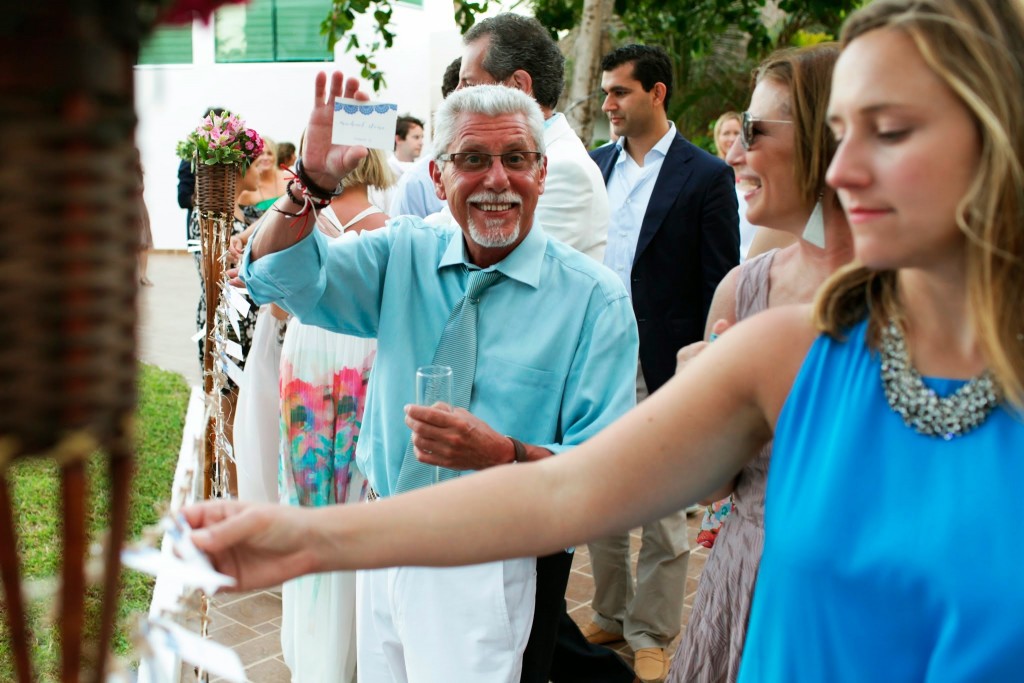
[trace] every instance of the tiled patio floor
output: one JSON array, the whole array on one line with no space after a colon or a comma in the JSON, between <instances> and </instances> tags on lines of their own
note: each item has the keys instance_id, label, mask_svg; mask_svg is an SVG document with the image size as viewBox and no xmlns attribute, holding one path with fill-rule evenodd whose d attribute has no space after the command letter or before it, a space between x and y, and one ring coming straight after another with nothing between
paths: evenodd
<instances>
[{"instance_id":1,"label":"tiled patio floor","mask_svg":"<svg viewBox=\"0 0 1024 683\"><path fill-rule=\"evenodd\" d=\"M191 384L199 384L199 370L195 343L189 340L194 331L195 305L199 293L198 278L190 255L157 253L150 256L149 278L156 284L142 289L140 300L139 355L143 361L183 374ZM212 600L210 634L216 641L234 648L241 658L251 683L290 683L289 671L282 658L280 645L281 603L279 591L258 591L248 594L219 596ZM587 549L581 546L577 551L566 595L570 615L581 625L589 622L592 615L590 602L593 591L593 582ZM698 579L707 557L707 550L696 545L694 541L698 530L699 516L689 518L691 550L682 623L686 626ZM616 649L631 663L633 652L622 642ZM190 683L196 679L190 670L183 670L181 681ZM634 557L639 547L639 533L632 534ZM670 647L674 651L678 638Z\"/></svg>"}]
</instances>

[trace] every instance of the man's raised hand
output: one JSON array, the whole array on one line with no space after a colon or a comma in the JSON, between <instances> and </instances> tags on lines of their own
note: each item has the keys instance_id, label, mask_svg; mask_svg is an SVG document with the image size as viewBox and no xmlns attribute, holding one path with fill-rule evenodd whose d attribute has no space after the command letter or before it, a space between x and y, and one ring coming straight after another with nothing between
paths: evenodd
<instances>
[{"instance_id":1,"label":"man's raised hand","mask_svg":"<svg viewBox=\"0 0 1024 683\"><path fill-rule=\"evenodd\" d=\"M327 75L324 71L317 74L315 81L313 108L306 131L301 156L304 169L312 181L322 188L334 189L343 177L355 169L368 153L367 147L332 144L335 98L340 97L368 102L369 96L359 89L360 82L355 78L345 78L341 72L336 71L331 74L329 92L327 88Z\"/></svg>"}]
</instances>

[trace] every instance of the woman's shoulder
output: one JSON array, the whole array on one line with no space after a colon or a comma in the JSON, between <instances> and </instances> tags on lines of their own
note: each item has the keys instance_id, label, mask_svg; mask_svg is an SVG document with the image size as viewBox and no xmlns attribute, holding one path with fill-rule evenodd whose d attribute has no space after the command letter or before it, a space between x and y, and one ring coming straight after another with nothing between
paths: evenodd
<instances>
[{"instance_id":1,"label":"woman's shoulder","mask_svg":"<svg viewBox=\"0 0 1024 683\"><path fill-rule=\"evenodd\" d=\"M260 194L258 191L250 190L244 190L239 194L238 201L239 206L249 206L257 204L260 200Z\"/></svg>"},{"instance_id":2,"label":"woman's shoulder","mask_svg":"<svg viewBox=\"0 0 1024 683\"><path fill-rule=\"evenodd\" d=\"M763 348L764 354L771 353L788 355L792 352L802 355L820 333L813 320L813 306L809 304L794 304L774 307L755 314L737 323L734 329L738 337L742 335L744 345L755 345Z\"/></svg>"},{"instance_id":3,"label":"woman's shoulder","mask_svg":"<svg viewBox=\"0 0 1024 683\"><path fill-rule=\"evenodd\" d=\"M747 375L767 418L773 425L807 355L820 333L813 320L813 310L810 303L775 307L753 315L739 322L711 346L729 346L729 358L742 359L742 373Z\"/></svg>"},{"instance_id":4,"label":"woman's shoulder","mask_svg":"<svg viewBox=\"0 0 1024 683\"><path fill-rule=\"evenodd\" d=\"M378 209L364 216L350 226L350 228L356 228L360 230L371 230L384 227L389 219L387 214Z\"/></svg>"}]
</instances>

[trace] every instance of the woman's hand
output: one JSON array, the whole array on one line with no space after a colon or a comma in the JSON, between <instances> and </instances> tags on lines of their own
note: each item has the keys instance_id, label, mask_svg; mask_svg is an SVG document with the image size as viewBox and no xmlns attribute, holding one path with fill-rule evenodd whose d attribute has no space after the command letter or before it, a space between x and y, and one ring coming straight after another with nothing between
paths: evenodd
<instances>
[{"instance_id":1,"label":"woman's hand","mask_svg":"<svg viewBox=\"0 0 1024 683\"><path fill-rule=\"evenodd\" d=\"M231 263L240 263L242 258L247 241L247 237L243 237L244 233L241 233L236 235L232 235L229 240L229 251Z\"/></svg>"},{"instance_id":2,"label":"woman's hand","mask_svg":"<svg viewBox=\"0 0 1024 683\"><path fill-rule=\"evenodd\" d=\"M234 263L240 263L246 246L260 221L258 220L239 233L231 236L229 240L229 252Z\"/></svg>"},{"instance_id":3,"label":"woman's hand","mask_svg":"<svg viewBox=\"0 0 1024 683\"><path fill-rule=\"evenodd\" d=\"M277 305L275 304L270 304L270 311L274 318L281 321L287 321L292 315Z\"/></svg>"},{"instance_id":4,"label":"woman's hand","mask_svg":"<svg viewBox=\"0 0 1024 683\"><path fill-rule=\"evenodd\" d=\"M706 348L709 343L722 334L731 326L727 320L723 319L719 319L714 324L710 335L708 341L701 341L692 343L680 349L677 353L677 360L676 373L678 374L686 364Z\"/></svg>"},{"instance_id":5,"label":"woman's hand","mask_svg":"<svg viewBox=\"0 0 1024 683\"><path fill-rule=\"evenodd\" d=\"M193 529L192 540L199 549L207 553L217 570L236 579L237 583L233 590L244 591L276 585L286 580L318 570L319 560L316 550L320 545L315 524L311 522L311 510L282 505L258 505L236 501L223 500L205 502L185 508L182 512Z\"/></svg>"},{"instance_id":6,"label":"woman's hand","mask_svg":"<svg viewBox=\"0 0 1024 683\"><path fill-rule=\"evenodd\" d=\"M225 274L228 279L228 285L241 289L246 289L246 284L240 274L240 267L231 267L225 271Z\"/></svg>"}]
</instances>

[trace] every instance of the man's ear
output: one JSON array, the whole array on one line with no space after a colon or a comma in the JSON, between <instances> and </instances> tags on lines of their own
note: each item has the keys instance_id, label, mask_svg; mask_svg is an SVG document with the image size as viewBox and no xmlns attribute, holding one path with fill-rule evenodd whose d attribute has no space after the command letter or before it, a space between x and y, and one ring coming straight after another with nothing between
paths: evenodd
<instances>
[{"instance_id":1,"label":"man's ear","mask_svg":"<svg viewBox=\"0 0 1024 683\"><path fill-rule=\"evenodd\" d=\"M534 94L532 84L532 78L529 73L522 69L518 69L512 73L507 84L511 87L517 88L533 98Z\"/></svg>"},{"instance_id":2,"label":"man's ear","mask_svg":"<svg viewBox=\"0 0 1024 683\"><path fill-rule=\"evenodd\" d=\"M396 134L394 139L395 143L395 149L397 149L397 147L398 143L402 141L402 138L397 134Z\"/></svg>"},{"instance_id":3,"label":"man's ear","mask_svg":"<svg viewBox=\"0 0 1024 683\"><path fill-rule=\"evenodd\" d=\"M447 201L446 191L441 178L441 170L435 159L431 159L429 163L429 170L431 178L435 188L435 192L438 198L443 201Z\"/></svg>"},{"instance_id":4,"label":"man's ear","mask_svg":"<svg viewBox=\"0 0 1024 683\"><path fill-rule=\"evenodd\" d=\"M667 86L661 82L656 82L651 91L654 104L660 105L664 108L665 97L667 92Z\"/></svg>"}]
</instances>

